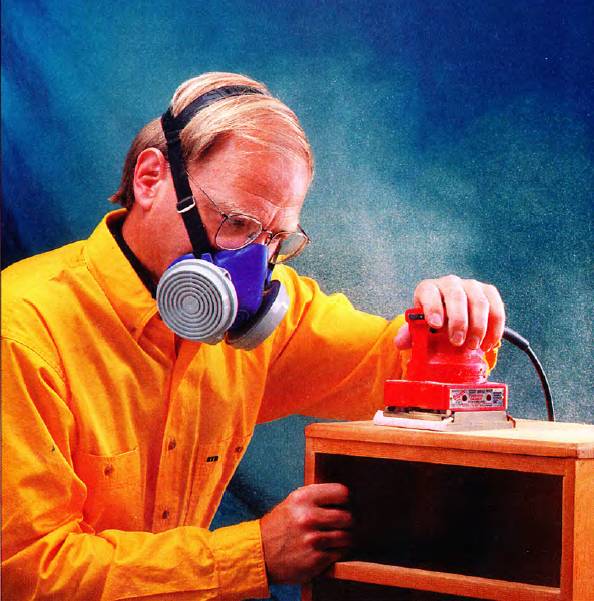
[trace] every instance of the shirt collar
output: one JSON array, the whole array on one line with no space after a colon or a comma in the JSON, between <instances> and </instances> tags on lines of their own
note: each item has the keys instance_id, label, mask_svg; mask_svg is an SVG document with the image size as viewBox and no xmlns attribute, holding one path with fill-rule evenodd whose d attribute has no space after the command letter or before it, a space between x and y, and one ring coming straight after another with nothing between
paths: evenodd
<instances>
[{"instance_id":1,"label":"shirt collar","mask_svg":"<svg viewBox=\"0 0 594 601\"><path fill-rule=\"evenodd\" d=\"M113 308L134 338L138 340L148 322L158 313L156 302L118 245L110 230L110 224L118 220L124 220L127 210L121 209L107 214L99 224L87 241L85 248L85 257L89 270L102 289Z\"/></svg>"}]
</instances>

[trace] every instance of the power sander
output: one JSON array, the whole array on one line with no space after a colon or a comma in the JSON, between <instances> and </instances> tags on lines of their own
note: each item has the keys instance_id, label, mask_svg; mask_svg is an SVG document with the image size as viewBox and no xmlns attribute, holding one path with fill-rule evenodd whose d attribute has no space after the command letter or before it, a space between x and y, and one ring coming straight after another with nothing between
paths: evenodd
<instances>
[{"instance_id":1,"label":"power sander","mask_svg":"<svg viewBox=\"0 0 594 601\"><path fill-rule=\"evenodd\" d=\"M409 326L412 343L412 351L407 370L407 380L386 380L384 387L385 410L377 410L373 420L375 424L427 430L444 431L490 430L515 427L515 421L508 413L508 390L506 384L487 381L488 368L482 349L472 349L465 345L457 347L450 343L446 328L435 329L429 326L421 309L408 309L404 315ZM540 364L531 350L528 341L507 327L503 337L528 353L540 376L547 400L550 421L554 420L550 390Z\"/></svg>"}]
</instances>

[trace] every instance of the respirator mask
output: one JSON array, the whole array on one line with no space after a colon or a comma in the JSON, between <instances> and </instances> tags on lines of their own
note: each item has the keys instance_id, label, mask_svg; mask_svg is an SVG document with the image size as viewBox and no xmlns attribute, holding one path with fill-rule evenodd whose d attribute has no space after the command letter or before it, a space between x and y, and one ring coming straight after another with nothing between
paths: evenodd
<instances>
[{"instance_id":1,"label":"respirator mask","mask_svg":"<svg viewBox=\"0 0 594 601\"><path fill-rule=\"evenodd\" d=\"M274 265L269 261L268 247L262 244L250 243L236 250L216 250L211 247L190 187L181 145L180 132L199 111L220 99L248 94L263 94L260 90L247 86L225 86L206 93L196 99L174 118L170 107L160 120L167 141L168 157L177 199L176 209L183 219L192 247L192 253L181 256L168 267L160 279L156 291L158 310L165 324L176 334L185 339L214 345L222 340L235 347L247 350L254 348L266 339L279 324L288 310L289 300L286 290L280 282L271 280Z\"/></svg>"}]
</instances>

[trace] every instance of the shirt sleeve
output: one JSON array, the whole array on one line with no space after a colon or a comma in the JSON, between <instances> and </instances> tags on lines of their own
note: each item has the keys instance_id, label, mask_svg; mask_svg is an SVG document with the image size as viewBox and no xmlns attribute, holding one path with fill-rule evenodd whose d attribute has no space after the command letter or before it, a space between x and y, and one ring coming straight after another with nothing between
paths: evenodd
<instances>
[{"instance_id":1,"label":"shirt sleeve","mask_svg":"<svg viewBox=\"0 0 594 601\"><path fill-rule=\"evenodd\" d=\"M405 322L404 314L389 320L357 310L343 294L326 295L314 280L300 275L284 265L277 276L288 289L291 300L290 308L281 325L276 339L259 418L263 422L297 413L316 417L352 420L371 420L377 410L384 407L383 391L385 379L405 379L407 367L411 354L410 349L398 350L394 342L395 335ZM485 354L489 372L496 364L497 348Z\"/></svg>"},{"instance_id":2,"label":"shirt sleeve","mask_svg":"<svg viewBox=\"0 0 594 601\"><path fill-rule=\"evenodd\" d=\"M157 533L111 530L96 532L85 522L83 512L87 488L75 472L72 459L76 442L76 423L68 404L68 390L57 366L22 342L2 338L3 420L2 592L5 598L17 601L28 599L112 600L119 599L230 600L269 596L259 524L257 520L212 531L189 526Z\"/></svg>"},{"instance_id":3,"label":"shirt sleeve","mask_svg":"<svg viewBox=\"0 0 594 601\"><path fill-rule=\"evenodd\" d=\"M400 378L407 353L400 353L394 343L394 337L404 321L402 314L391 321L356 310L343 294L325 295L314 280L297 275L291 268L283 267L278 276L288 289L291 304L277 334L262 404L258 421L267 421L295 413L327 418L348 419L371 419L377 409L383 407L383 385L386 378Z\"/></svg>"}]
</instances>

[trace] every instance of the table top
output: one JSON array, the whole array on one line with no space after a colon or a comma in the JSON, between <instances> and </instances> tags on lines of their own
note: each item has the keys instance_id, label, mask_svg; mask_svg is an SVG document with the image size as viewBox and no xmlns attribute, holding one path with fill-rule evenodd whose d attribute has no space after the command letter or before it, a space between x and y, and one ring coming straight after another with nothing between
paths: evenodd
<instances>
[{"instance_id":1,"label":"table top","mask_svg":"<svg viewBox=\"0 0 594 601\"><path fill-rule=\"evenodd\" d=\"M517 419L515 428L491 430L459 432L437 432L386 426L377 426L371 421L316 423L309 425L306 429L306 438L317 438L380 443L399 445L448 448L474 450L556 457L571 457L581 459L594 459L594 425Z\"/></svg>"}]
</instances>

